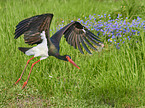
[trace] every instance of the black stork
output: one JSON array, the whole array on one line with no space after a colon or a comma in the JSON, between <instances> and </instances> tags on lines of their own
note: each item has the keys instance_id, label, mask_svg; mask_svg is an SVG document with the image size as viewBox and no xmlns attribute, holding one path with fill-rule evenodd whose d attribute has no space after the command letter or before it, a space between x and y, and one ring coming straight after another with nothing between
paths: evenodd
<instances>
[{"instance_id":1,"label":"black stork","mask_svg":"<svg viewBox=\"0 0 145 108\"><path fill-rule=\"evenodd\" d=\"M30 45L37 44L37 46L32 47L28 48L24 47L19 47L18 49L27 55L34 55L32 58L28 60L24 69L20 77L15 83L16 84L20 81L25 70L29 62L35 57L41 56L41 58L37 61L32 64L27 80L24 83L22 89L25 87L28 82L33 66L40 61L47 58L49 56L53 56L57 58L65 61L69 61L71 63L76 67L79 69L80 69L74 62L69 55L65 55L61 56L59 53L59 49L60 49L59 45L62 35L63 37L63 34L66 39L67 43L74 47L76 49L78 48L81 53L84 54L82 47L83 46L86 51L90 54L92 54L86 45L86 44L94 50L98 50L92 45L95 45L100 46L101 41L100 40L98 37L91 32L84 26L79 23L80 22L74 21L72 22L67 25L58 31L50 38L49 32L51 21L53 17L53 14L47 13L49 14L45 14L33 16L29 18L25 19L18 23L15 30L15 36L14 38L16 39L22 35L23 33L24 35L24 42Z\"/></svg>"}]
</instances>

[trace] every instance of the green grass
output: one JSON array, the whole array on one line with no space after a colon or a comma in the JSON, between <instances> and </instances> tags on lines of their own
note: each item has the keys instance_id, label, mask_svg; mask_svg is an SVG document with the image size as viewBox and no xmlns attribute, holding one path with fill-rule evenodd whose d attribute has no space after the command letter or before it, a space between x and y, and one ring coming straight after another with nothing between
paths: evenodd
<instances>
[{"instance_id":1,"label":"green grass","mask_svg":"<svg viewBox=\"0 0 145 108\"><path fill-rule=\"evenodd\" d=\"M45 13L54 13L54 17L51 25L51 29L55 29L59 23L60 25L63 19L67 25L71 20L75 20L79 18L83 18L92 14L102 14L111 13L115 10L119 10L122 3L119 1L115 2L104 0L105 1L89 0L44 0L7 0L5 1L0 1L0 37L1 35L0 44L0 107L66 107L70 108L81 107L103 108L114 107L141 107L145 106L145 82L145 61L144 57L145 51L144 32L140 29L140 35L141 39L140 43L136 43L132 42L132 46L131 48L127 42L122 45L121 49L117 50L114 46L108 46L107 44L102 52L94 52L93 55L86 54L82 55L79 51L68 45L64 38L62 38L60 46L61 45L60 54L69 54L72 58L81 69L80 70L71 65L70 63L59 60L53 57L50 57L36 64L33 69L30 78L29 82L24 90L21 89L24 81L26 80L32 63L40 58L36 58L30 62L21 80L17 85L13 85L20 75L23 70L27 60L31 58L25 55L18 50L18 46L28 46L24 43L23 36L15 40L14 35L15 26L23 19L34 15Z\"/></svg>"}]
</instances>

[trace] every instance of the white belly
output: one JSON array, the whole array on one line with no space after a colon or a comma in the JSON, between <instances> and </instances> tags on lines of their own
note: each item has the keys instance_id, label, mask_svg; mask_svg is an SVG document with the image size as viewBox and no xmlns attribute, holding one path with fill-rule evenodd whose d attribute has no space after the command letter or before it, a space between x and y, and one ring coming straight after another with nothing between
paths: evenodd
<instances>
[{"instance_id":1,"label":"white belly","mask_svg":"<svg viewBox=\"0 0 145 108\"><path fill-rule=\"evenodd\" d=\"M41 43L34 47L25 52L26 55L34 55L34 57L36 57L41 56L40 60L45 59L50 55L48 55L48 51L47 40L45 35L45 31L44 31L40 34L42 39L43 39Z\"/></svg>"}]
</instances>

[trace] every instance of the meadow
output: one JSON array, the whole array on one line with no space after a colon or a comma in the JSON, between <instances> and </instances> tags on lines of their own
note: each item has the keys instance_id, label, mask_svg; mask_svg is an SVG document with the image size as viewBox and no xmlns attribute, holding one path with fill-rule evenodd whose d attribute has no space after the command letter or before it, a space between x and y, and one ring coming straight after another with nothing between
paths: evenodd
<instances>
[{"instance_id":1,"label":"meadow","mask_svg":"<svg viewBox=\"0 0 145 108\"><path fill-rule=\"evenodd\" d=\"M143 0L136 2L136 0L4 0L6 1L1 0L0 3L0 54L0 107L47 107L58 108L56 107L64 108L84 108L82 107L91 108L124 108L145 107L145 43L144 38L145 34L144 30L145 26L144 22L145 20L145 1ZM62 38L60 45L60 54L69 54L75 62L80 68L79 70L71 64L57 59L53 57L50 57L36 64L33 69L28 83L25 89L21 89L24 82L26 80L32 63L38 60L40 58L36 58L30 62L20 82L16 86L14 84L20 76L24 68L27 61L31 57L25 55L17 49L18 47L29 46L24 43L23 36L15 40L14 37L15 26L19 23L18 22L26 18L43 13L53 13L54 15L51 25L51 30L50 35L53 35L58 29L74 20L80 21L84 25L88 27L93 33L99 36L104 44L104 48L98 51L92 51L93 55L87 54L88 53L82 54L77 50L72 47Z\"/></svg>"}]
</instances>

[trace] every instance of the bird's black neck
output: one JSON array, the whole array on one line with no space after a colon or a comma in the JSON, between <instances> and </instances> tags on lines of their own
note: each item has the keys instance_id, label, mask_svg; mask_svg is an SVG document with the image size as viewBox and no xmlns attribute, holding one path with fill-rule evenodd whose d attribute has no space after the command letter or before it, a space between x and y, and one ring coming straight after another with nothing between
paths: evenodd
<instances>
[{"instance_id":1,"label":"bird's black neck","mask_svg":"<svg viewBox=\"0 0 145 108\"><path fill-rule=\"evenodd\" d=\"M66 55L61 56L60 54L56 54L55 57L61 60L67 61L66 56Z\"/></svg>"}]
</instances>

